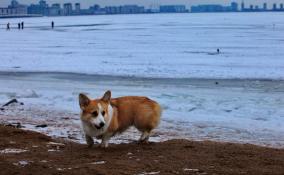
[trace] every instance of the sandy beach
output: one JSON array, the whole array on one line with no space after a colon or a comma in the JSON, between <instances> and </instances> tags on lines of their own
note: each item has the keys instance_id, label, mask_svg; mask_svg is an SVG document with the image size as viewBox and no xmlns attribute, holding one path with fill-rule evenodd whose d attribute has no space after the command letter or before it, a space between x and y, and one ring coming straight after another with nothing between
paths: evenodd
<instances>
[{"instance_id":1,"label":"sandy beach","mask_svg":"<svg viewBox=\"0 0 284 175\"><path fill-rule=\"evenodd\" d=\"M26 131L5 126L0 126L0 174L98 174L102 175L121 174L138 174L142 175L151 174L194 174L198 175L215 174L222 174L227 175L234 174L283 175L284 169L284 150L261 147L248 144L243 144L221 143L208 141L196 142L185 140L170 140L165 142L144 144L131 143L127 144L111 144L109 148L100 148L97 145L90 149L86 145L62 140L55 140L45 135L30 131Z\"/></svg>"}]
</instances>

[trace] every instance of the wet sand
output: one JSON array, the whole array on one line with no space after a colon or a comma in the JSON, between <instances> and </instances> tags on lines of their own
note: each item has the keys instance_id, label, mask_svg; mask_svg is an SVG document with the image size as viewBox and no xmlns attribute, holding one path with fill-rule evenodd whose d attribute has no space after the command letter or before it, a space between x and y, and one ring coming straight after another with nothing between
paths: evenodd
<instances>
[{"instance_id":1,"label":"wet sand","mask_svg":"<svg viewBox=\"0 0 284 175\"><path fill-rule=\"evenodd\" d=\"M172 140L158 143L140 144L135 143L112 145L106 149L95 146L90 149L86 145L62 140L55 140L45 135L30 131L26 131L5 126L0 126L0 174L98 174L105 175L118 174L196 174L200 175L211 174L248 174L283 175L284 169L284 150L261 147L247 144L237 144L205 141L197 142L186 140Z\"/></svg>"}]
</instances>

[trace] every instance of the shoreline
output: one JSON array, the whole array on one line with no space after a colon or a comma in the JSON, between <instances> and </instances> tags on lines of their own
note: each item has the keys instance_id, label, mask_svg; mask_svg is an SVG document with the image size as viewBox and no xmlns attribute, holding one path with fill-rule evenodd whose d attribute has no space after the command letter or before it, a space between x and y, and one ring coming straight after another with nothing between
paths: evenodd
<instances>
[{"instance_id":1,"label":"shoreline","mask_svg":"<svg viewBox=\"0 0 284 175\"><path fill-rule=\"evenodd\" d=\"M118 74L119 75L101 74L91 73L77 72L55 71L6 71L0 70L0 76L21 76L25 77L38 75L58 77L68 79L68 77L72 77L77 79L80 78L84 80L85 79L103 79L110 80L125 79L129 79L133 81L142 81L140 80L148 81L153 80L158 80L166 82L169 82L169 80L186 81L232 81L247 82L251 81L272 82L279 82L284 83L284 78L243 78L233 77L229 78L215 77L210 78L200 77L167 77L151 76L147 77L147 76L126 75L122 75Z\"/></svg>"}]
</instances>

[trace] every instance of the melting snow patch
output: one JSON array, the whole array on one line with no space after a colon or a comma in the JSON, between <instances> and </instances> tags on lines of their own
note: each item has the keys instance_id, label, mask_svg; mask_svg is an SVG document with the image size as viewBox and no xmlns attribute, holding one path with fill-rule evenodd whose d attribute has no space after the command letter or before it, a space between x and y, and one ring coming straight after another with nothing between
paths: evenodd
<instances>
[{"instance_id":1,"label":"melting snow patch","mask_svg":"<svg viewBox=\"0 0 284 175\"><path fill-rule=\"evenodd\" d=\"M16 154L26 152L29 150L19 149L14 149L6 148L8 149L0 150L0 154Z\"/></svg>"},{"instance_id":2,"label":"melting snow patch","mask_svg":"<svg viewBox=\"0 0 284 175\"><path fill-rule=\"evenodd\" d=\"M64 168L57 168L58 171L64 171Z\"/></svg>"},{"instance_id":3,"label":"melting snow patch","mask_svg":"<svg viewBox=\"0 0 284 175\"><path fill-rule=\"evenodd\" d=\"M139 174L136 175L151 175L160 174L160 171L156 171L158 172L143 172Z\"/></svg>"},{"instance_id":4,"label":"melting snow patch","mask_svg":"<svg viewBox=\"0 0 284 175\"><path fill-rule=\"evenodd\" d=\"M46 143L49 145L63 146L65 146L65 144L61 143L51 142Z\"/></svg>"},{"instance_id":5,"label":"melting snow patch","mask_svg":"<svg viewBox=\"0 0 284 175\"><path fill-rule=\"evenodd\" d=\"M198 169L193 169L185 168L184 171L199 172L198 171L200 170Z\"/></svg>"},{"instance_id":6,"label":"melting snow patch","mask_svg":"<svg viewBox=\"0 0 284 175\"><path fill-rule=\"evenodd\" d=\"M99 165L104 164L107 162L105 161L96 161L98 162L89 163L92 164Z\"/></svg>"},{"instance_id":7,"label":"melting snow patch","mask_svg":"<svg viewBox=\"0 0 284 175\"><path fill-rule=\"evenodd\" d=\"M20 161L16 163L13 163L13 165L18 166L22 166L23 167L29 164L29 162L24 160L22 161Z\"/></svg>"},{"instance_id":8,"label":"melting snow patch","mask_svg":"<svg viewBox=\"0 0 284 175\"><path fill-rule=\"evenodd\" d=\"M51 152L57 152L61 150L49 149L46 151Z\"/></svg>"}]
</instances>

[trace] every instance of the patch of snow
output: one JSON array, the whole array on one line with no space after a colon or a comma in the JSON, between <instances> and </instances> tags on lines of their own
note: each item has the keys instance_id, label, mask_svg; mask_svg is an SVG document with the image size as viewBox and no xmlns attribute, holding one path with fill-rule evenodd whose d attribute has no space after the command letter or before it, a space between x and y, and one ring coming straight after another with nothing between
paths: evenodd
<instances>
[{"instance_id":1,"label":"patch of snow","mask_svg":"<svg viewBox=\"0 0 284 175\"><path fill-rule=\"evenodd\" d=\"M23 160L16 163L13 163L13 165L18 166L22 166L23 167L28 165L29 163L29 161Z\"/></svg>"},{"instance_id":2,"label":"patch of snow","mask_svg":"<svg viewBox=\"0 0 284 175\"><path fill-rule=\"evenodd\" d=\"M160 174L160 171L156 171L158 172L143 172L136 175L151 175Z\"/></svg>"},{"instance_id":3,"label":"patch of snow","mask_svg":"<svg viewBox=\"0 0 284 175\"><path fill-rule=\"evenodd\" d=\"M6 148L8 149L0 150L0 154L17 154L29 151L24 149L20 149Z\"/></svg>"},{"instance_id":4,"label":"patch of snow","mask_svg":"<svg viewBox=\"0 0 284 175\"><path fill-rule=\"evenodd\" d=\"M98 165L105 164L107 162L105 161L98 161L90 163L91 164Z\"/></svg>"},{"instance_id":5,"label":"patch of snow","mask_svg":"<svg viewBox=\"0 0 284 175\"><path fill-rule=\"evenodd\" d=\"M194 169L185 168L182 170L186 171L197 172L200 170L198 169Z\"/></svg>"},{"instance_id":6,"label":"patch of snow","mask_svg":"<svg viewBox=\"0 0 284 175\"><path fill-rule=\"evenodd\" d=\"M65 146L65 144L61 143L51 142L46 143L49 145L61 146Z\"/></svg>"},{"instance_id":7,"label":"patch of snow","mask_svg":"<svg viewBox=\"0 0 284 175\"><path fill-rule=\"evenodd\" d=\"M66 169L64 168L55 168L59 171L64 171Z\"/></svg>"},{"instance_id":8,"label":"patch of snow","mask_svg":"<svg viewBox=\"0 0 284 175\"><path fill-rule=\"evenodd\" d=\"M59 152L61 150L55 149L49 149L46 151L51 152Z\"/></svg>"}]
</instances>

